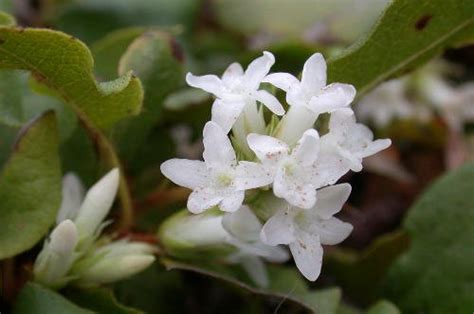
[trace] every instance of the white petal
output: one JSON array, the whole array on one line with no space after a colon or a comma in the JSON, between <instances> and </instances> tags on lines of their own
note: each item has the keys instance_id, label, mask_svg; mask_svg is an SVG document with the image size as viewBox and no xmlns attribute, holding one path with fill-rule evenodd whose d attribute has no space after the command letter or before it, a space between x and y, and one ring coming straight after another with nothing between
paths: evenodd
<instances>
[{"instance_id":1,"label":"white petal","mask_svg":"<svg viewBox=\"0 0 474 314\"><path fill-rule=\"evenodd\" d=\"M288 154L289 149L287 144L277 139L270 136L257 134L249 134L247 138L248 145L256 155L261 161L277 161L284 157Z\"/></svg>"},{"instance_id":2,"label":"white petal","mask_svg":"<svg viewBox=\"0 0 474 314\"><path fill-rule=\"evenodd\" d=\"M279 211L274 215L266 222L262 228L260 236L262 242L269 245L274 246L281 244L289 244L295 240L294 233L293 219L290 215L286 209Z\"/></svg>"},{"instance_id":3,"label":"white petal","mask_svg":"<svg viewBox=\"0 0 474 314\"><path fill-rule=\"evenodd\" d=\"M250 90L256 90L266 75L267 75L275 61L274 56L270 52L264 51L262 56L256 59L250 63L246 71L245 71L243 83L248 86Z\"/></svg>"},{"instance_id":4,"label":"white petal","mask_svg":"<svg viewBox=\"0 0 474 314\"><path fill-rule=\"evenodd\" d=\"M222 196L218 195L212 190L208 188L196 188L190 195L187 202L187 207L190 212L195 214L199 214L210 208L216 206L223 198Z\"/></svg>"},{"instance_id":5,"label":"white petal","mask_svg":"<svg viewBox=\"0 0 474 314\"><path fill-rule=\"evenodd\" d=\"M238 239L242 241L249 242L253 242L259 239L259 235L262 227L262 225L254 213L250 210L248 206L243 206L235 212L225 214L222 221L222 224L226 231Z\"/></svg>"},{"instance_id":6,"label":"white petal","mask_svg":"<svg viewBox=\"0 0 474 314\"><path fill-rule=\"evenodd\" d=\"M300 83L298 79L292 75L288 73L273 73L268 75L264 78L262 82L266 82L271 84L278 88L283 90L287 93L289 91L291 86L295 85Z\"/></svg>"},{"instance_id":7,"label":"white petal","mask_svg":"<svg viewBox=\"0 0 474 314\"><path fill-rule=\"evenodd\" d=\"M322 222L318 226L318 230L317 234L319 235L321 243L325 245L334 245L339 243L345 240L349 236L353 229L352 225L348 223L343 222L337 218L331 217L331 218Z\"/></svg>"},{"instance_id":8,"label":"white petal","mask_svg":"<svg viewBox=\"0 0 474 314\"><path fill-rule=\"evenodd\" d=\"M334 184L336 182L346 173L350 170L350 165L348 161L344 158L334 153L325 152L321 152L316 162L313 166L311 173L312 178L311 181L315 189L323 187L330 184Z\"/></svg>"},{"instance_id":9,"label":"white petal","mask_svg":"<svg viewBox=\"0 0 474 314\"><path fill-rule=\"evenodd\" d=\"M339 212L344 204L348 199L351 192L351 185L347 183L342 183L344 184L340 184L323 188L317 191L317 196L318 200L316 206L312 209L321 217L325 219L329 219L335 214Z\"/></svg>"},{"instance_id":10,"label":"white petal","mask_svg":"<svg viewBox=\"0 0 474 314\"><path fill-rule=\"evenodd\" d=\"M317 114L328 112L332 112L338 109L346 107L352 102L355 96L356 92L355 88L351 85L338 83L334 83L324 87L318 95L312 97L309 105L312 110Z\"/></svg>"},{"instance_id":11,"label":"white petal","mask_svg":"<svg viewBox=\"0 0 474 314\"><path fill-rule=\"evenodd\" d=\"M310 281L315 281L319 277L321 270L323 253L323 249L320 243L319 237L302 232L298 232L298 237L295 242L291 243L289 246L297 267L302 274Z\"/></svg>"},{"instance_id":12,"label":"white petal","mask_svg":"<svg viewBox=\"0 0 474 314\"><path fill-rule=\"evenodd\" d=\"M204 162L198 160L176 159L171 159L164 162L160 167L161 172L169 179L176 184L190 189L195 189L195 188L204 186L206 184L208 176L208 171Z\"/></svg>"},{"instance_id":13,"label":"white petal","mask_svg":"<svg viewBox=\"0 0 474 314\"><path fill-rule=\"evenodd\" d=\"M284 169L279 169L275 177L273 185L273 190L274 194L278 197L283 198L289 203L294 206L301 208L308 209L314 206L316 199L316 191L312 184L303 182L302 178L300 178L300 175L294 176L289 176L284 173Z\"/></svg>"},{"instance_id":14,"label":"white petal","mask_svg":"<svg viewBox=\"0 0 474 314\"><path fill-rule=\"evenodd\" d=\"M186 81L188 85L196 88L199 88L216 96L217 97L222 97L225 92L225 89L223 85L221 80L215 75L211 75L195 76L189 72L186 76Z\"/></svg>"},{"instance_id":15,"label":"white petal","mask_svg":"<svg viewBox=\"0 0 474 314\"><path fill-rule=\"evenodd\" d=\"M265 265L262 260L258 257L254 256L245 256L240 259L241 263L243 267L246 271L251 279L260 287L268 287L268 276Z\"/></svg>"},{"instance_id":16,"label":"white petal","mask_svg":"<svg viewBox=\"0 0 474 314\"><path fill-rule=\"evenodd\" d=\"M263 253L261 256L266 260L270 262L277 263L281 263L285 262L290 258L288 250L284 247L280 246L271 246L262 244L265 248L265 252L264 256Z\"/></svg>"},{"instance_id":17,"label":"white petal","mask_svg":"<svg viewBox=\"0 0 474 314\"><path fill-rule=\"evenodd\" d=\"M232 82L242 76L244 73L242 66L238 63L236 62L229 65L229 66L225 71L222 76L222 81L227 84L231 86Z\"/></svg>"},{"instance_id":18,"label":"white petal","mask_svg":"<svg viewBox=\"0 0 474 314\"><path fill-rule=\"evenodd\" d=\"M306 131L298 142L293 150L292 156L294 156L297 161L304 165L309 165L313 164L316 160L318 156L319 150L319 136L318 132L314 129L310 129Z\"/></svg>"},{"instance_id":19,"label":"white petal","mask_svg":"<svg viewBox=\"0 0 474 314\"><path fill-rule=\"evenodd\" d=\"M212 116L211 120L217 124L222 128L223 132L227 134L231 129L241 114L245 106L245 102L241 101L233 101L217 99L213 103L211 116Z\"/></svg>"},{"instance_id":20,"label":"white petal","mask_svg":"<svg viewBox=\"0 0 474 314\"><path fill-rule=\"evenodd\" d=\"M77 215L84 197L85 190L80 180L76 175L72 173L68 173L63 177L62 188L62 199L60 208L57 215L56 222L58 224L62 221L68 219L74 220Z\"/></svg>"},{"instance_id":21,"label":"white petal","mask_svg":"<svg viewBox=\"0 0 474 314\"><path fill-rule=\"evenodd\" d=\"M118 189L120 176L119 171L116 167L103 177L93 186L89 190L86 195L75 221L75 223L81 237L86 236L91 236L95 233L110 210L114 201Z\"/></svg>"},{"instance_id":22,"label":"white petal","mask_svg":"<svg viewBox=\"0 0 474 314\"><path fill-rule=\"evenodd\" d=\"M256 101L257 100L264 104L270 111L277 115L282 115L286 112L283 108L283 107L275 96L264 90L259 90L251 94L255 97Z\"/></svg>"},{"instance_id":23,"label":"white petal","mask_svg":"<svg viewBox=\"0 0 474 314\"><path fill-rule=\"evenodd\" d=\"M387 148L391 145L391 140L389 139L381 139L371 142L363 153L362 157L367 157L375 154Z\"/></svg>"},{"instance_id":24,"label":"white petal","mask_svg":"<svg viewBox=\"0 0 474 314\"><path fill-rule=\"evenodd\" d=\"M327 68L326 63L323 56L319 53L315 53L305 62L302 74L302 80L301 84L303 89L309 92L315 93L325 86L327 77L326 76Z\"/></svg>"},{"instance_id":25,"label":"white petal","mask_svg":"<svg viewBox=\"0 0 474 314\"><path fill-rule=\"evenodd\" d=\"M229 139L226 134L219 125L211 121L206 123L203 132L203 138L204 148L203 157L205 162L208 167L217 166L228 166L236 164L236 158L234 150Z\"/></svg>"},{"instance_id":26,"label":"white petal","mask_svg":"<svg viewBox=\"0 0 474 314\"><path fill-rule=\"evenodd\" d=\"M227 196L225 196L219 204L219 208L223 211L228 212L234 212L238 210L242 205L245 196L245 192L243 191L237 191Z\"/></svg>"},{"instance_id":27,"label":"white petal","mask_svg":"<svg viewBox=\"0 0 474 314\"><path fill-rule=\"evenodd\" d=\"M268 185L272 183L273 177L271 173L265 169L262 165L258 163L245 161L240 161L236 169L236 175L234 179L234 185L237 190L246 190L260 187Z\"/></svg>"}]
</instances>

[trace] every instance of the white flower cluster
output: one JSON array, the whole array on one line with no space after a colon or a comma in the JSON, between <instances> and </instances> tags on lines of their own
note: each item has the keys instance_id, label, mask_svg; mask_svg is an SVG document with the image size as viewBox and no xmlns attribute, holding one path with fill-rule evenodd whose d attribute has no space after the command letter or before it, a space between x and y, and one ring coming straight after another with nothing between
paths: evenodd
<instances>
[{"instance_id":1,"label":"white flower cluster","mask_svg":"<svg viewBox=\"0 0 474 314\"><path fill-rule=\"evenodd\" d=\"M80 285L98 285L113 282L130 276L141 271L150 265L155 259L153 255L154 247L148 244L121 240L112 242L105 236L100 237L101 232L107 223L104 220L111 208L116 195L119 183L119 169L113 169L98 182L84 195L84 189L78 178L72 174L67 174L63 180L62 203L57 216L57 225L45 242L43 247L34 264L34 280L46 286L56 289L62 288L70 282Z\"/></svg>"},{"instance_id":2,"label":"white flower cluster","mask_svg":"<svg viewBox=\"0 0 474 314\"><path fill-rule=\"evenodd\" d=\"M246 256L257 255L272 261L283 261L285 257L278 245L288 245L298 268L305 277L313 281L319 277L323 252L322 245L334 245L344 240L351 232L352 226L333 217L348 199L351 189L349 184L334 184L349 170L362 171L362 159L388 147L392 143L387 139L374 141L372 132L364 125L357 123L353 111L348 107L354 98L356 91L352 85L337 83L326 85L326 64L322 55L317 53L310 57L304 65L301 81L287 73L268 73L275 60L271 53L265 51L262 56L253 61L245 72L238 63L231 64L220 79L216 75L195 76L188 73L187 80L189 85L200 88L217 96L212 108L212 120L205 125L203 133L204 149L203 160L171 159L161 165L162 173L175 183L192 190L187 203L188 210L195 214L206 215L205 211L216 207L226 213L218 223L222 223L226 233L233 235L234 245ZM271 188L275 196L283 200L282 205L272 209L273 215L262 224L257 218L258 214L246 200L246 191L253 189L267 190ZM275 96L261 88L262 83L268 83L284 91L289 108L287 112ZM327 133L322 135L314 126L318 118L323 113L330 113ZM268 126L264 119L263 105L274 114ZM278 248L278 252L266 249L262 245ZM283 116L279 121L276 116ZM200 229L204 233L210 232Z\"/></svg>"}]
</instances>

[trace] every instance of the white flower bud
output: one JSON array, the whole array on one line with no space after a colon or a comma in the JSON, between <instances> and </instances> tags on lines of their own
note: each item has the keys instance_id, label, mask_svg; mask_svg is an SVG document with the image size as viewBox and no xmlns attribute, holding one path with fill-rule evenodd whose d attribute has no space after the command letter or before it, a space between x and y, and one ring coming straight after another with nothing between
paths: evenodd
<instances>
[{"instance_id":1,"label":"white flower bud","mask_svg":"<svg viewBox=\"0 0 474 314\"><path fill-rule=\"evenodd\" d=\"M123 255L111 257L106 257L89 267L84 269L78 280L79 284L92 286L110 283L127 278L142 271L152 264L155 260L155 256L144 254L137 254L133 255Z\"/></svg>"},{"instance_id":2,"label":"white flower bud","mask_svg":"<svg viewBox=\"0 0 474 314\"><path fill-rule=\"evenodd\" d=\"M46 242L34 265L34 272L35 280L47 286L54 288L59 288L67 283L68 280L67 275L75 258L74 252L78 241L77 228L71 220L64 220L51 233L49 241Z\"/></svg>"},{"instance_id":3,"label":"white flower bud","mask_svg":"<svg viewBox=\"0 0 474 314\"><path fill-rule=\"evenodd\" d=\"M119 171L116 167L107 174L98 182L94 186L90 188L86 195L75 221L79 234L81 239L92 236L96 233L98 229L107 215L112 205L116 195L119 184Z\"/></svg>"},{"instance_id":4,"label":"white flower bud","mask_svg":"<svg viewBox=\"0 0 474 314\"><path fill-rule=\"evenodd\" d=\"M77 215L84 197L84 188L80 180L76 175L72 173L68 173L63 177L62 188L62 200L60 208L58 212L56 221L58 225L60 223L64 220L69 219L74 220Z\"/></svg>"}]
</instances>

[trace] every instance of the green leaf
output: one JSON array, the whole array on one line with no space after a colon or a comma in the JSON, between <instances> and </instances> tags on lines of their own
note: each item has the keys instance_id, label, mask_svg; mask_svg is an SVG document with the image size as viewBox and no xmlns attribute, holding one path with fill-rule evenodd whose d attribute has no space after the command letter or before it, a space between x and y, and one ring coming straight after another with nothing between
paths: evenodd
<instances>
[{"instance_id":1,"label":"green leaf","mask_svg":"<svg viewBox=\"0 0 474 314\"><path fill-rule=\"evenodd\" d=\"M118 75L118 66L120 59L131 43L147 29L144 27L129 27L131 28L120 29L111 33L94 43L91 48L96 64L95 70L98 76L104 79L112 79Z\"/></svg>"},{"instance_id":2,"label":"green leaf","mask_svg":"<svg viewBox=\"0 0 474 314\"><path fill-rule=\"evenodd\" d=\"M58 154L58 136L55 116L53 112L48 112L22 130L20 137L13 150L13 154L5 166L0 177L0 203L2 207L0 218L2 225L0 229L0 259L10 257L29 249L41 239L47 232L49 227L54 223L56 214L60 204L61 194L61 181L60 164Z\"/></svg>"},{"instance_id":3,"label":"green leaf","mask_svg":"<svg viewBox=\"0 0 474 314\"><path fill-rule=\"evenodd\" d=\"M89 289L72 289L67 291L66 294L70 300L82 307L92 310L97 313L131 314L139 314L144 312L131 308L127 307L121 304L119 304L112 292L113 291L103 288L93 288Z\"/></svg>"},{"instance_id":4,"label":"green leaf","mask_svg":"<svg viewBox=\"0 0 474 314\"><path fill-rule=\"evenodd\" d=\"M165 258L162 262L168 270L176 269L192 271L216 278L232 284L256 294L274 297L293 303L298 304L314 313L322 313L327 314L336 313L341 297L341 291L337 288L331 288L322 290L312 291L308 289L306 283L295 269L279 266L272 265L267 267L269 278L269 287L263 288L256 286L247 275L240 267L220 264L215 263L211 264L203 262L180 262Z\"/></svg>"},{"instance_id":5,"label":"green leaf","mask_svg":"<svg viewBox=\"0 0 474 314\"><path fill-rule=\"evenodd\" d=\"M383 300L382 300L370 307L366 313L369 314L399 314L401 313L397 307L390 302Z\"/></svg>"},{"instance_id":6,"label":"green leaf","mask_svg":"<svg viewBox=\"0 0 474 314\"><path fill-rule=\"evenodd\" d=\"M368 35L357 42L338 57L329 61L328 69L328 81L333 82L345 82L353 84L358 89L358 96L362 95L382 82L390 78L410 71L422 63L439 54L446 48L458 42L460 37L466 32L472 32L474 25L474 2L470 0L422 0L418 1L404 0L394 0Z\"/></svg>"},{"instance_id":7,"label":"green leaf","mask_svg":"<svg viewBox=\"0 0 474 314\"><path fill-rule=\"evenodd\" d=\"M146 137L160 118L163 107L163 102L166 96L180 86L184 76L183 72L182 59L179 48L173 38L164 32L154 31L150 30L137 37L129 46L121 58L119 64L119 73L124 73L132 71L140 78L144 85L145 91L144 111L139 116L126 119L122 121L113 129L112 134L113 139L117 144L119 150L119 154L126 160L132 160L137 149L144 144Z\"/></svg>"},{"instance_id":8,"label":"green leaf","mask_svg":"<svg viewBox=\"0 0 474 314\"><path fill-rule=\"evenodd\" d=\"M0 27L0 68L30 70L35 78L54 92L66 103L70 105L83 120L89 121L96 126L103 127L110 126L119 120L129 115L136 114L140 111L143 95L142 87L139 80L127 73L112 82L98 83L93 77L93 60L90 52L84 44L75 38L60 32L44 29L40 29L5 27Z\"/></svg>"},{"instance_id":9,"label":"green leaf","mask_svg":"<svg viewBox=\"0 0 474 314\"><path fill-rule=\"evenodd\" d=\"M337 284L341 286L347 295L351 297L359 303L367 305L374 301L380 293L380 284L394 260L404 252L408 247L409 242L406 233L402 231L398 231L384 235L375 240L368 248L361 252L344 248L334 248L328 251L325 255L325 270L336 279Z\"/></svg>"},{"instance_id":10,"label":"green leaf","mask_svg":"<svg viewBox=\"0 0 474 314\"><path fill-rule=\"evenodd\" d=\"M71 314L92 314L94 312L81 308L67 300L67 299L55 292L35 283L29 282L23 288L18 296L13 309L13 314L62 314L66 313Z\"/></svg>"},{"instance_id":11,"label":"green leaf","mask_svg":"<svg viewBox=\"0 0 474 314\"><path fill-rule=\"evenodd\" d=\"M471 163L437 180L421 197L410 210L403 224L411 239L410 249L398 259L387 276L386 287L387 297L395 301L404 313L470 313L474 308L473 288L474 268L472 264L474 257L474 246L472 245L474 237L474 164Z\"/></svg>"}]
</instances>

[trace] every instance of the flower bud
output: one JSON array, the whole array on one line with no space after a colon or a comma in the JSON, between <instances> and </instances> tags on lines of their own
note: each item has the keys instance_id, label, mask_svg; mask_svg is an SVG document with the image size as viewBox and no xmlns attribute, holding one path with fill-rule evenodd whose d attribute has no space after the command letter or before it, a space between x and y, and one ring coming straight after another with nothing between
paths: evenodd
<instances>
[{"instance_id":1,"label":"flower bud","mask_svg":"<svg viewBox=\"0 0 474 314\"><path fill-rule=\"evenodd\" d=\"M79 275L78 284L88 286L93 286L110 283L130 277L142 271L152 264L155 260L155 256L144 254L135 254L133 255L121 255L112 257L108 256L101 259L90 267L85 268Z\"/></svg>"},{"instance_id":2,"label":"flower bud","mask_svg":"<svg viewBox=\"0 0 474 314\"><path fill-rule=\"evenodd\" d=\"M74 220L77 215L84 197L84 188L80 180L76 175L72 173L68 173L63 177L62 188L62 200L60 208L58 212L56 222L58 224L67 219Z\"/></svg>"},{"instance_id":3,"label":"flower bud","mask_svg":"<svg viewBox=\"0 0 474 314\"><path fill-rule=\"evenodd\" d=\"M282 119L276 129L274 136L279 139L286 143L291 147L295 145L302 136L306 130L313 128L315 122L318 116L318 115L309 109L303 106L299 106L295 105L290 107L286 115Z\"/></svg>"},{"instance_id":4,"label":"flower bud","mask_svg":"<svg viewBox=\"0 0 474 314\"><path fill-rule=\"evenodd\" d=\"M204 258L213 257L225 255L234 249L227 244L228 236L227 231L223 228L222 223L223 212L211 209L201 214L189 214L187 210L181 211L172 216L163 223L159 230L159 237L169 254L183 258Z\"/></svg>"},{"instance_id":5,"label":"flower bud","mask_svg":"<svg viewBox=\"0 0 474 314\"><path fill-rule=\"evenodd\" d=\"M263 115L263 111L258 109L257 105L252 103L246 105L242 113L235 123L232 129L233 138L236 145L236 149L248 157L254 156L254 153L250 149L247 142L247 135L251 133L265 134L265 123Z\"/></svg>"},{"instance_id":6,"label":"flower bud","mask_svg":"<svg viewBox=\"0 0 474 314\"><path fill-rule=\"evenodd\" d=\"M74 252L78 241L77 228L71 220L64 220L51 233L49 241L46 242L41 252L37 258L34 265L34 272L35 280L51 288L59 288L66 284L69 279L67 275L76 256Z\"/></svg>"},{"instance_id":7,"label":"flower bud","mask_svg":"<svg viewBox=\"0 0 474 314\"><path fill-rule=\"evenodd\" d=\"M108 173L98 182L94 186L90 188L86 195L75 221L79 234L81 239L94 236L97 231L110 210L116 195L119 183L119 171L116 167Z\"/></svg>"}]
</instances>

